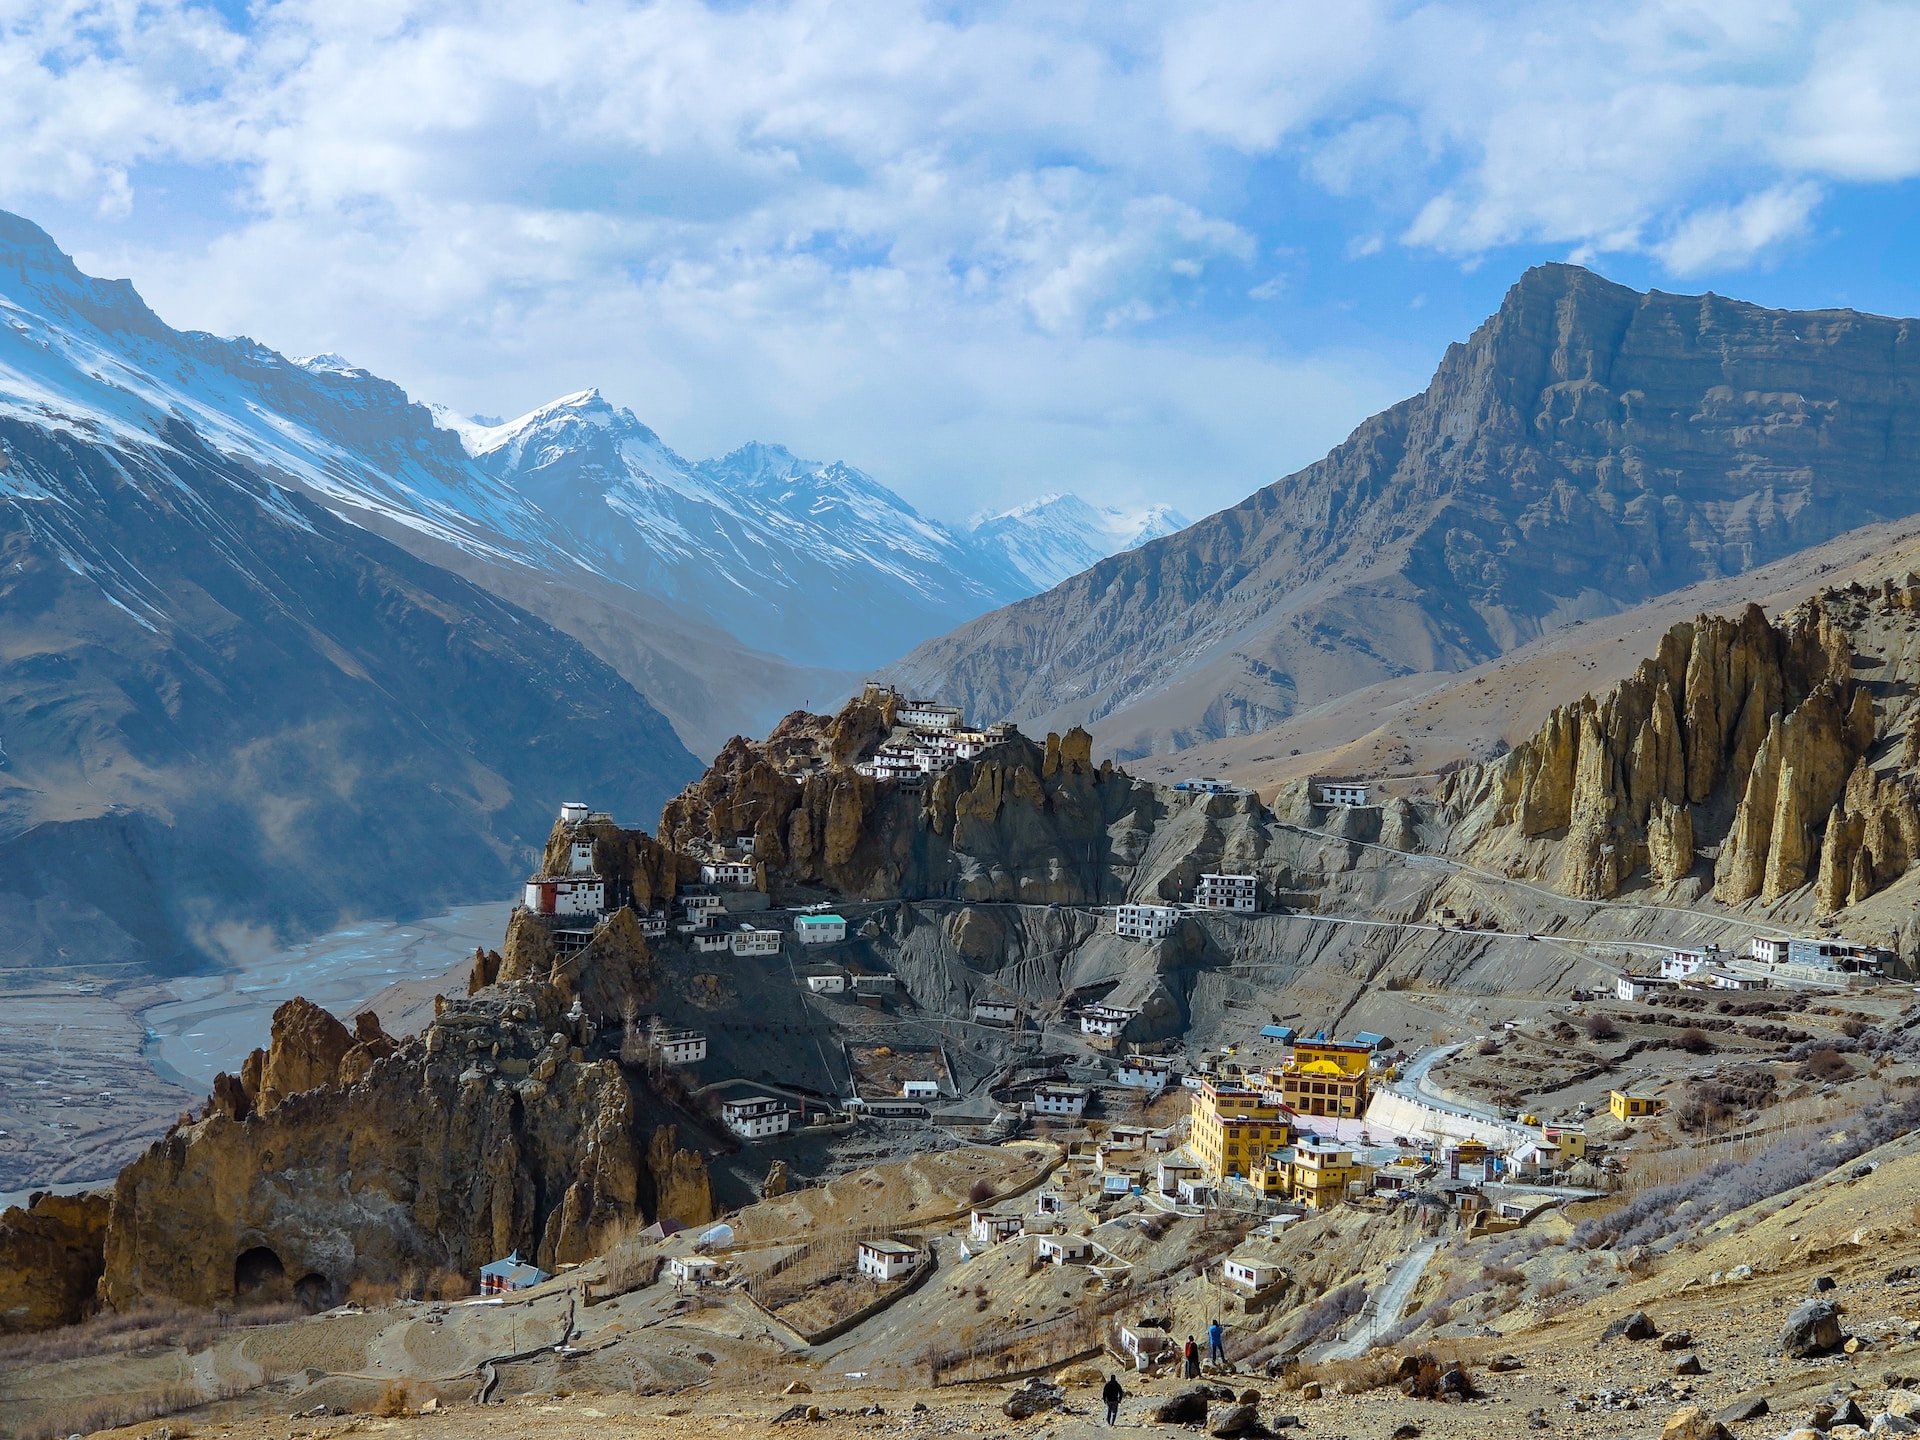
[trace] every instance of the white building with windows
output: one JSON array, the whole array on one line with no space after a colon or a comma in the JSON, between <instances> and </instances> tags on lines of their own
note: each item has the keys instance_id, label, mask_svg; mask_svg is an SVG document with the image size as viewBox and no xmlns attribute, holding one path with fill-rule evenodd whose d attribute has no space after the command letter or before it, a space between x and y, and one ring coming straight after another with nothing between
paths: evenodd
<instances>
[{"instance_id":1,"label":"white building with windows","mask_svg":"<svg viewBox=\"0 0 1920 1440\"><path fill-rule=\"evenodd\" d=\"M709 1041L705 1033L693 1031L663 1031L652 1037L652 1048L664 1063L677 1066L697 1063L707 1058Z\"/></svg>"},{"instance_id":2,"label":"white building with windows","mask_svg":"<svg viewBox=\"0 0 1920 1440\"><path fill-rule=\"evenodd\" d=\"M1119 1037L1133 1019L1136 1012L1103 1005L1092 1005L1082 1011L1079 1016L1081 1034L1113 1039Z\"/></svg>"},{"instance_id":3,"label":"white building with windows","mask_svg":"<svg viewBox=\"0 0 1920 1440\"><path fill-rule=\"evenodd\" d=\"M1036 1086L1026 1108L1032 1115L1077 1118L1084 1115L1089 1096L1087 1087L1075 1085L1054 1083Z\"/></svg>"},{"instance_id":4,"label":"white building with windows","mask_svg":"<svg viewBox=\"0 0 1920 1440\"><path fill-rule=\"evenodd\" d=\"M738 889L756 888L757 874L755 864L748 860L731 861L722 860L703 862L699 867L702 884Z\"/></svg>"},{"instance_id":5,"label":"white building with windows","mask_svg":"<svg viewBox=\"0 0 1920 1440\"><path fill-rule=\"evenodd\" d=\"M981 1000L975 1002L972 1008L972 1018L975 1023L1014 1027L1018 1027L1021 1020L1020 1006L1012 1002Z\"/></svg>"},{"instance_id":6,"label":"white building with windows","mask_svg":"<svg viewBox=\"0 0 1920 1440\"><path fill-rule=\"evenodd\" d=\"M1171 1081L1173 1070L1172 1061L1163 1058L1133 1054L1119 1061L1116 1070L1116 1082L1123 1087L1155 1091L1163 1090Z\"/></svg>"},{"instance_id":7,"label":"white building with windows","mask_svg":"<svg viewBox=\"0 0 1920 1440\"><path fill-rule=\"evenodd\" d=\"M766 1096L755 1096L750 1098L725 1100L722 1104L721 1113L723 1122L731 1132L742 1139L755 1140L789 1132L792 1121L792 1108L786 1101Z\"/></svg>"},{"instance_id":8,"label":"white building with windows","mask_svg":"<svg viewBox=\"0 0 1920 1440\"><path fill-rule=\"evenodd\" d=\"M1315 803L1330 807L1363 807L1369 805L1369 791L1366 785L1354 782L1330 781L1315 781L1312 787Z\"/></svg>"},{"instance_id":9,"label":"white building with windows","mask_svg":"<svg viewBox=\"0 0 1920 1440\"><path fill-rule=\"evenodd\" d=\"M552 917L597 917L605 912L605 883L598 875L537 876L527 882L524 899L526 909L537 915Z\"/></svg>"},{"instance_id":10,"label":"white building with windows","mask_svg":"<svg viewBox=\"0 0 1920 1440\"><path fill-rule=\"evenodd\" d=\"M1257 910L1258 879L1250 874L1203 873L1196 888L1194 903L1198 908L1217 911L1252 912Z\"/></svg>"},{"instance_id":11,"label":"white building with windows","mask_svg":"<svg viewBox=\"0 0 1920 1440\"><path fill-rule=\"evenodd\" d=\"M685 914L690 918L699 920L708 915L717 916L723 907L723 902L720 896L709 891L690 889L681 892L677 898Z\"/></svg>"},{"instance_id":12,"label":"white building with windows","mask_svg":"<svg viewBox=\"0 0 1920 1440\"><path fill-rule=\"evenodd\" d=\"M901 1089L901 1098L911 1100L925 1101L938 1099L941 1093L939 1084L935 1081L920 1079L911 1079L904 1082Z\"/></svg>"},{"instance_id":13,"label":"white building with windows","mask_svg":"<svg viewBox=\"0 0 1920 1440\"><path fill-rule=\"evenodd\" d=\"M1718 951L1698 950L1677 950L1660 960L1660 974L1663 979L1677 980L1688 978L1720 958Z\"/></svg>"},{"instance_id":14,"label":"white building with windows","mask_svg":"<svg viewBox=\"0 0 1920 1440\"><path fill-rule=\"evenodd\" d=\"M1019 1235L1024 1228L1024 1219L1020 1214L985 1211L976 1209L970 1213L969 1238L972 1243L982 1246L992 1245Z\"/></svg>"},{"instance_id":15,"label":"white building with windows","mask_svg":"<svg viewBox=\"0 0 1920 1440\"><path fill-rule=\"evenodd\" d=\"M1264 1290L1277 1283L1284 1275L1283 1268L1270 1260L1242 1255L1226 1257L1223 1263L1223 1280L1226 1285L1250 1294Z\"/></svg>"},{"instance_id":16,"label":"white building with windows","mask_svg":"<svg viewBox=\"0 0 1920 1440\"><path fill-rule=\"evenodd\" d=\"M899 723L916 730L940 733L948 733L961 729L964 717L958 707L925 700L907 700L896 710L896 718Z\"/></svg>"},{"instance_id":17,"label":"white building with windows","mask_svg":"<svg viewBox=\"0 0 1920 1440\"><path fill-rule=\"evenodd\" d=\"M807 975L805 982L809 991L815 994L828 995L842 994L847 990L848 978L844 973L834 972L822 974Z\"/></svg>"},{"instance_id":18,"label":"white building with windows","mask_svg":"<svg viewBox=\"0 0 1920 1440\"><path fill-rule=\"evenodd\" d=\"M765 956L779 954L782 942L782 932L769 927L765 928L744 924L730 934L731 951L737 956Z\"/></svg>"},{"instance_id":19,"label":"white building with windows","mask_svg":"<svg viewBox=\"0 0 1920 1440\"><path fill-rule=\"evenodd\" d=\"M839 915L830 913L799 914L795 920L794 930L802 945L824 945L844 941L847 936L847 921Z\"/></svg>"},{"instance_id":20,"label":"white building with windows","mask_svg":"<svg viewBox=\"0 0 1920 1440\"><path fill-rule=\"evenodd\" d=\"M666 1265L670 1277L679 1285L703 1286L724 1279L724 1267L718 1262L705 1255L670 1256Z\"/></svg>"},{"instance_id":21,"label":"white building with windows","mask_svg":"<svg viewBox=\"0 0 1920 1440\"><path fill-rule=\"evenodd\" d=\"M1085 1263L1091 1255L1091 1243L1085 1236L1069 1234L1035 1236L1035 1257L1038 1262L1058 1265Z\"/></svg>"},{"instance_id":22,"label":"white building with windows","mask_svg":"<svg viewBox=\"0 0 1920 1440\"><path fill-rule=\"evenodd\" d=\"M696 953L708 954L724 952L730 949L731 937L728 932L712 927L696 928L692 933L693 945Z\"/></svg>"},{"instance_id":23,"label":"white building with windows","mask_svg":"<svg viewBox=\"0 0 1920 1440\"><path fill-rule=\"evenodd\" d=\"M920 1261L921 1253L916 1247L899 1241L883 1239L859 1242L857 1253L857 1269L860 1274L877 1282L889 1282L910 1273Z\"/></svg>"},{"instance_id":24,"label":"white building with windows","mask_svg":"<svg viewBox=\"0 0 1920 1440\"><path fill-rule=\"evenodd\" d=\"M1120 937L1140 941L1158 941L1172 934L1178 923L1180 912L1174 906L1147 904L1122 904L1115 909L1116 932Z\"/></svg>"},{"instance_id":25,"label":"white building with windows","mask_svg":"<svg viewBox=\"0 0 1920 1440\"><path fill-rule=\"evenodd\" d=\"M1645 1000L1652 994L1663 991L1670 993L1677 982L1650 975L1635 975L1624 971L1617 974L1615 990L1617 999L1628 1002L1637 1002Z\"/></svg>"}]
</instances>

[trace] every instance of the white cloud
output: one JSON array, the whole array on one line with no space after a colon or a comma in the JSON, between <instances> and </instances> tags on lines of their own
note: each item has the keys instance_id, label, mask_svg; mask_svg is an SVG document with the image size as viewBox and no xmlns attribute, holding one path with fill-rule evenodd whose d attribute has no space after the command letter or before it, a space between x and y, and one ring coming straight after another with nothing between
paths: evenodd
<instances>
[{"instance_id":1,"label":"white cloud","mask_svg":"<svg viewBox=\"0 0 1920 1440\"><path fill-rule=\"evenodd\" d=\"M464 409L518 411L561 391L599 382L691 449L768 435L867 463L939 509L1018 497L1030 474L1070 484L1077 464L1145 486L1200 465L1220 501L1298 459L1319 425L1290 418L1306 404L1337 430L1418 379L1288 351L1240 349L1253 306L1267 335L1308 287L1263 274L1257 258L1299 243L1337 266L1398 246L1478 263L1507 245L1594 258L1643 252L1676 276L1759 262L1812 229L1823 194L1920 174L1920 100L1901 68L1919 40L1912 6L1637 0L1606 8L1421 0L1091 6L1060 0L956 8L805 0L720 6L670 0L283 0L232 28L188 0L0 0L0 205L75 217L82 257L135 278L174 323L245 332L299 353L335 349ZM1330 243L1294 228L1308 209L1346 226ZM1257 386L1227 384L1224 366L1247 366Z\"/></svg>"},{"instance_id":2,"label":"white cloud","mask_svg":"<svg viewBox=\"0 0 1920 1440\"><path fill-rule=\"evenodd\" d=\"M1710 207L1689 213L1657 247L1657 252L1670 271L1683 276L1747 263L1785 241L1804 235L1820 198L1819 187L1809 182L1777 185L1733 204Z\"/></svg>"}]
</instances>

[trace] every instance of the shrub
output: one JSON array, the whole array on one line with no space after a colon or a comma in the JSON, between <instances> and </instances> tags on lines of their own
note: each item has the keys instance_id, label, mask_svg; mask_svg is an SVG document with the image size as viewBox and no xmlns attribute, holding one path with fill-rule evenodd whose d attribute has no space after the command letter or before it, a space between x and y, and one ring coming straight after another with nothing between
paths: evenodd
<instances>
[{"instance_id":1,"label":"shrub","mask_svg":"<svg viewBox=\"0 0 1920 1440\"><path fill-rule=\"evenodd\" d=\"M1825 1083L1839 1083L1853 1078L1858 1073L1852 1063L1837 1050L1831 1047L1823 1047L1808 1054L1797 1072L1800 1078Z\"/></svg>"},{"instance_id":2,"label":"shrub","mask_svg":"<svg viewBox=\"0 0 1920 1440\"><path fill-rule=\"evenodd\" d=\"M1476 1047L1476 1054L1483 1056L1489 1056L1497 1054L1500 1048L1497 1042L1491 1037L1482 1037Z\"/></svg>"},{"instance_id":3,"label":"shrub","mask_svg":"<svg viewBox=\"0 0 1920 1440\"><path fill-rule=\"evenodd\" d=\"M1604 1041L1616 1038L1620 1033L1617 1025L1611 1016L1602 1012L1596 1012L1585 1018L1584 1027L1589 1038L1596 1041Z\"/></svg>"},{"instance_id":4,"label":"shrub","mask_svg":"<svg viewBox=\"0 0 1920 1440\"><path fill-rule=\"evenodd\" d=\"M968 1203L974 1205L983 1204L993 1199L995 1192L994 1187L990 1181L983 1177L974 1181L968 1190Z\"/></svg>"},{"instance_id":5,"label":"shrub","mask_svg":"<svg viewBox=\"0 0 1920 1440\"><path fill-rule=\"evenodd\" d=\"M408 1416L411 1411L411 1389L404 1381L390 1380L385 1385L373 1408L373 1414L383 1418L398 1418Z\"/></svg>"},{"instance_id":6,"label":"shrub","mask_svg":"<svg viewBox=\"0 0 1920 1440\"><path fill-rule=\"evenodd\" d=\"M1697 1026L1691 1026L1680 1031L1674 1041L1675 1046L1685 1052L1698 1055L1712 1052L1715 1048L1712 1041L1705 1031Z\"/></svg>"}]
</instances>

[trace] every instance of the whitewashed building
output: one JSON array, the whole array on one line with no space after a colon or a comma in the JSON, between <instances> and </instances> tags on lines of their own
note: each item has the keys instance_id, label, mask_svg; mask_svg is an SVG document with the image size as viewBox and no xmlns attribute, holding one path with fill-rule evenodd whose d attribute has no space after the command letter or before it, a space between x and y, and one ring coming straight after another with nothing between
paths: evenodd
<instances>
[{"instance_id":1,"label":"whitewashed building","mask_svg":"<svg viewBox=\"0 0 1920 1440\"><path fill-rule=\"evenodd\" d=\"M1119 1061L1116 1070L1116 1082L1123 1087L1155 1091L1166 1088L1171 1081L1173 1070L1172 1062L1164 1058L1133 1054Z\"/></svg>"},{"instance_id":2,"label":"whitewashed building","mask_svg":"<svg viewBox=\"0 0 1920 1440\"><path fill-rule=\"evenodd\" d=\"M878 1282L887 1282L900 1278L913 1270L920 1260L920 1250L898 1240L859 1241L857 1252L857 1267L860 1274Z\"/></svg>"},{"instance_id":3,"label":"whitewashed building","mask_svg":"<svg viewBox=\"0 0 1920 1440\"><path fill-rule=\"evenodd\" d=\"M723 1124L741 1139L755 1140L789 1132L792 1121L792 1108L786 1101L766 1096L757 1096L749 1098L724 1100L721 1108Z\"/></svg>"},{"instance_id":4,"label":"whitewashed building","mask_svg":"<svg viewBox=\"0 0 1920 1440\"><path fill-rule=\"evenodd\" d=\"M703 884L739 889L755 888L757 883L756 865L751 861L745 860L734 861L720 860L704 862L700 865L700 876Z\"/></svg>"},{"instance_id":5,"label":"whitewashed building","mask_svg":"<svg viewBox=\"0 0 1920 1440\"><path fill-rule=\"evenodd\" d=\"M1257 910L1258 879L1250 874L1203 873L1196 888L1194 903L1198 908L1217 911L1250 912Z\"/></svg>"},{"instance_id":6,"label":"whitewashed building","mask_svg":"<svg viewBox=\"0 0 1920 1440\"><path fill-rule=\"evenodd\" d=\"M1050 1263L1057 1266L1085 1262L1091 1255L1091 1243L1086 1237L1070 1234L1035 1236L1035 1258L1042 1263Z\"/></svg>"},{"instance_id":7,"label":"whitewashed building","mask_svg":"<svg viewBox=\"0 0 1920 1440\"><path fill-rule=\"evenodd\" d=\"M737 956L765 956L778 954L781 948L782 932L769 927L758 927L748 924L743 924L730 935L731 950Z\"/></svg>"},{"instance_id":8,"label":"whitewashed building","mask_svg":"<svg viewBox=\"0 0 1920 1440\"><path fill-rule=\"evenodd\" d=\"M1323 806L1336 807L1363 807L1369 804L1369 791L1367 786L1356 782L1318 781L1312 787L1316 803Z\"/></svg>"},{"instance_id":9,"label":"whitewashed building","mask_svg":"<svg viewBox=\"0 0 1920 1440\"><path fill-rule=\"evenodd\" d=\"M1268 1259L1239 1255L1226 1257L1223 1263L1223 1280L1226 1285L1250 1294L1265 1290L1279 1281L1285 1275L1282 1267Z\"/></svg>"},{"instance_id":10,"label":"whitewashed building","mask_svg":"<svg viewBox=\"0 0 1920 1440\"><path fill-rule=\"evenodd\" d=\"M899 723L916 730L935 732L951 732L961 728L963 721L962 712L956 707L926 700L907 700L895 713Z\"/></svg>"},{"instance_id":11,"label":"whitewashed building","mask_svg":"<svg viewBox=\"0 0 1920 1440\"><path fill-rule=\"evenodd\" d=\"M1116 932L1120 937L1140 941L1158 941L1172 934L1177 925L1180 911L1174 906L1146 904L1122 904L1115 909Z\"/></svg>"},{"instance_id":12,"label":"whitewashed building","mask_svg":"<svg viewBox=\"0 0 1920 1440\"><path fill-rule=\"evenodd\" d=\"M597 917L605 912L605 883L598 875L537 876L527 882L524 900L526 909L537 915L553 917Z\"/></svg>"},{"instance_id":13,"label":"whitewashed building","mask_svg":"<svg viewBox=\"0 0 1920 1440\"><path fill-rule=\"evenodd\" d=\"M1035 1087L1026 1109L1032 1115L1078 1118L1084 1114L1089 1094L1087 1087L1068 1084L1051 1083Z\"/></svg>"},{"instance_id":14,"label":"whitewashed building","mask_svg":"<svg viewBox=\"0 0 1920 1440\"><path fill-rule=\"evenodd\" d=\"M1637 975L1622 971L1617 975L1615 987L1616 998L1628 1002L1638 1002L1646 999L1652 994L1663 990L1671 991L1676 982L1654 975Z\"/></svg>"},{"instance_id":15,"label":"whitewashed building","mask_svg":"<svg viewBox=\"0 0 1920 1440\"><path fill-rule=\"evenodd\" d=\"M938 1099L941 1093L939 1084L935 1081L920 1079L911 1079L904 1082L901 1089L901 1099L924 1101Z\"/></svg>"},{"instance_id":16,"label":"whitewashed building","mask_svg":"<svg viewBox=\"0 0 1920 1440\"><path fill-rule=\"evenodd\" d=\"M1012 1002L981 1000L975 1002L972 1008L972 1018L975 1023L1015 1027L1020 1024L1021 1014L1019 1006Z\"/></svg>"},{"instance_id":17,"label":"whitewashed building","mask_svg":"<svg viewBox=\"0 0 1920 1440\"><path fill-rule=\"evenodd\" d=\"M1019 1235L1024 1228L1024 1218L1018 1214L994 1212L975 1209L970 1214L969 1237L974 1244L985 1246L996 1244L1002 1241Z\"/></svg>"},{"instance_id":18,"label":"whitewashed building","mask_svg":"<svg viewBox=\"0 0 1920 1440\"><path fill-rule=\"evenodd\" d=\"M1662 958L1660 965L1661 978L1676 980L1688 978L1717 959L1717 953L1704 950L1677 950Z\"/></svg>"},{"instance_id":19,"label":"whitewashed building","mask_svg":"<svg viewBox=\"0 0 1920 1440\"><path fill-rule=\"evenodd\" d=\"M707 1057L709 1044L708 1036L702 1032L688 1031L663 1031L652 1037L652 1048L664 1063L671 1065L687 1065L700 1062Z\"/></svg>"},{"instance_id":20,"label":"whitewashed building","mask_svg":"<svg viewBox=\"0 0 1920 1440\"><path fill-rule=\"evenodd\" d=\"M809 991L815 994L832 995L842 994L847 990L848 977L842 972L807 975L805 982Z\"/></svg>"},{"instance_id":21,"label":"whitewashed building","mask_svg":"<svg viewBox=\"0 0 1920 1440\"><path fill-rule=\"evenodd\" d=\"M802 945L823 945L844 941L847 936L847 922L842 916L830 913L799 914L795 920L794 930Z\"/></svg>"},{"instance_id":22,"label":"whitewashed building","mask_svg":"<svg viewBox=\"0 0 1920 1440\"><path fill-rule=\"evenodd\" d=\"M1092 1005L1082 1011L1079 1016L1081 1033L1110 1039L1119 1037L1134 1017L1134 1011L1101 1005Z\"/></svg>"},{"instance_id":23,"label":"whitewashed building","mask_svg":"<svg viewBox=\"0 0 1920 1440\"><path fill-rule=\"evenodd\" d=\"M697 953L716 953L728 951L731 946L731 937L728 932L709 926L695 929L692 933L693 945Z\"/></svg>"},{"instance_id":24,"label":"whitewashed building","mask_svg":"<svg viewBox=\"0 0 1920 1440\"><path fill-rule=\"evenodd\" d=\"M666 1265L670 1276L677 1284L702 1286L716 1282L724 1277L724 1267L718 1262L706 1256L670 1256Z\"/></svg>"},{"instance_id":25,"label":"whitewashed building","mask_svg":"<svg viewBox=\"0 0 1920 1440\"><path fill-rule=\"evenodd\" d=\"M700 920L710 915L717 916L724 906L720 896L709 891L693 889L681 892L677 898L684 913L690 918Z\"/></svg>"}]
</instances>

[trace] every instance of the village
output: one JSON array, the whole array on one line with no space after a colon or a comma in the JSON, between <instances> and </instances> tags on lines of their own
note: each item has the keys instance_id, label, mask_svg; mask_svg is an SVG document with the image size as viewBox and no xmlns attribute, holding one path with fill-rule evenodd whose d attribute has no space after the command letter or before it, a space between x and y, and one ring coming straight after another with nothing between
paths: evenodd
<instances>
[{"instance_id":1,"label":"village","mask_svg":"<svg viewBox=\"0 0 1920 1440\"><path fill-rule=\"evenodd\" d=\"M929 1014L899 975L874 963L877 904L850 898L777 906L750 834L699 858L698 883L681 886L672 906L640 917L644 933L661 947L784 969L800 1004L838 1016L841 1091L697 1073L710 1054L708 1033L647 1016L630 1025L628 1048L677 1073L739 1145L763 1150L771 1174L787 1175L785 1141L862 1124L917 1128L940 1147L1029 1145L1052 1157L1033 1185L911 1228L858 1225L831 1255L812 1242L805 1257L766 1273L767 1257L724 1224L684 1236L663 1216L663 1266L677 1289L739 1286L797 1334L840 1333L915 1292L945 1244L959 1262L1015 1245L1033 1266L1083 1267L1103 1290L1133 1284L1138 1226L1191 1220L1222 1240L1204 1259L1220 1295L1258 1306L1292 1279L1276 1241L1292 1223L1342 1207L1382 1216L1406 1206L1468 1238L1495 1235L1616 1187L1639 1126L1656 1121L1696 1077L1685 1065L1627 1070L1551 1096L1479 1096L1440 1085L1434 1072L1464 1068L1554 1024L1570 1035L1566 1017L1514 1019L1489 1032L1424 1045L1361 1029L1337 1038L1328 1025L1253 1023L1210 1052L1167 1040L1133 1040L1141 1012L1111 986L1045 1003L979 986L962 1012L933 1016L932 1026L1004 1033L1006 1062L982 1084L967 1085L944 1043L877 1042L848 1011ZM1574 988L1558 1011L1603 1034L1589 1006L1607 997L1629 1007L1693 1004L1763 990L1779 1005L1803 1005L1879 985L1886 953L1839 939L1755 934L1742 949L1672 948L1653 970L1618 968L1611 987ZM1250 923L1281 913L1255 873L1203 871L1187 896L1085 908L1112 938L1153 952L1195 917ZM1008 738L1011 727L970 728L958 708L904 699L895 731L858 769L877 782L911 789ZM607 818L574 801L560 815L575 834L566 872L531 877L524 905L550 927L559 950L584 947L617 899L595 869L590 831ZM1362 809L1378 798L1360 781L1314 781L1313 802L1329 811ZM1117 1328L1123 1361L1144 1368L1168 1358L1168 1335ZM510 1254L481 1275L481 1285L510 1291L552 1278ZM1167 788L1190 800L1234 791L1198 777Z\"/></svg>"}]
</instances>

